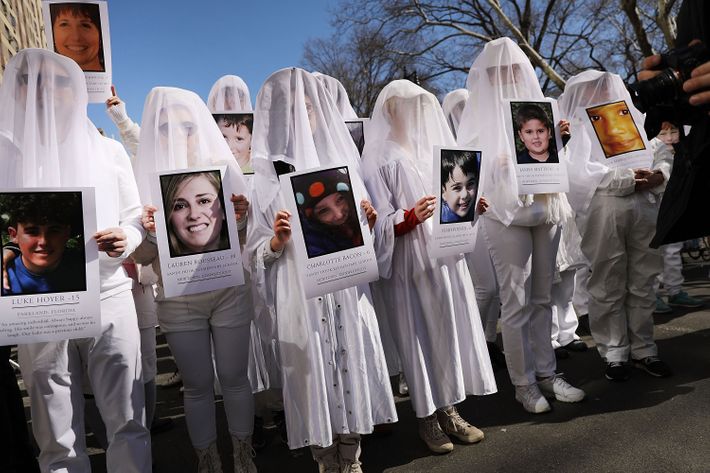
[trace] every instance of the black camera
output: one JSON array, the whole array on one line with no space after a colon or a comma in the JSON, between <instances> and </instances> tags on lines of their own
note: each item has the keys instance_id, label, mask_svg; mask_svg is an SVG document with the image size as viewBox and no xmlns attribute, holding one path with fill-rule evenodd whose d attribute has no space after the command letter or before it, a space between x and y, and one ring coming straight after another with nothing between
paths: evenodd
<instances>
[{"instance_id":1,"label":"black camera","mask_svg":"<svg viewBox=\"0 0 710 473\"><path fill-rule=\"evenodd\" d=\"M642 112L654 116L665 116L664 119L679 124L691 125L708 111L700 107L693 107L688 103L689 96L683 89L683 83L690 78L693 70L710 59L710 53L704 44L698 43L685 47L673 49L661 55L661 62L658 68L664 68L659 74L648 80L637 82L627 86L635 106ZM654 136L658 133L649 133L649 136ZM676 119L671 119L670 115Z\"/></svg>"}]
</instances>

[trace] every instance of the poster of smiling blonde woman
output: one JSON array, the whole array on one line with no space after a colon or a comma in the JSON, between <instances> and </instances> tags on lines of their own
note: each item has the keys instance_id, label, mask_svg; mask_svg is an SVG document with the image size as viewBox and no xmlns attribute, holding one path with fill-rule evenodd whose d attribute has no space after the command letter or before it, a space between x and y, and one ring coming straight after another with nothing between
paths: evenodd
<instances>
[{"instance_id":1,"label":"poster of smiling blonde woman","mask_svg":"<svg viewBox=\"0 0 710 473\"><path fill-rule=\"evenodd\" d=\"M96 230L96 219L93 189L38 189L4 190L0 193L0 236L3 248L2 267L3 281L0 293L0 345L53 341L98 335L100 328L100 311L98 247L93 237Z\"/></svg>"},{"instance_id":2,"label":"poster of smiling blonde woman","mask_svg":"<svg viewBox=\"0 0 710 473\"><path fill-rule=\"evenodd\" d=\"M244 284L240 246L233 206L229 198L232 194L224 177L227 167L211 167L207 168L174 171L156 175L155 190L158 194L153 197L160 205L155 215L156 233L165 296L170 297L205 292Z\"/></svg>"},{"instance_id":3,"label":"poster of smiling blonde woman","mask_svg":"<svg viewBox=\"0 0 710 473\"><path fill-rule=\"evenodd\" d=\"M362 204L365 191L355 186L347 166L333 168L323 168L283 175L280 179L287 208L296 218L291 219L293 243L307 298L311 298L377 280L379 276L370 229Z\"/></svg>"},{"instance_id":4,"label":"poster of smiling blonde woman","mask_svg":"<svg viewBox=\"0 0 710 473\"><path fill-rule=\"evenodd\" d=\"M110 89L112 82L111 53L107 2L103 0L77 0L70 2L63 0L43 0L42 5L48 47L57 53L72 59L78 64L85 74L90 103L103 103L112 95Z\"/></svg>"},{"instance_id":5,"label":"poster of smiling blonde woman","mask_svg":"<svg viewBox=\"0 0 710 473\"><path fill-rule=\"evenodd\" d=\"M586 114L589 120L586 125L592 141L593 151L596 147L597 155L604 156L606 165L613 167L648 168L651 164L652 159L648 141L643 126L643 119L640 113L634 113L625 100L622 100L586 108Z\"/></svg>"},{"instance_id":6,"label":"poster of smiling blonde woman","mask_svg":"<svg viewBox=\"0 0 710 473\"><path fill-rule=\"evenodd\" d=\"M551 99L531 101L506 101L507 134L511 142L511 149L515 152L516 173L519 194L529 194L567 192L569 187L566 164L561 158L562 146L556 101Z\"/></svg>"},{"instance_id":7,"label":"poster of smiling blonde woman","mask_svg":"<svg viewBox=\"0 0 710 473\"><path fill-rule=\"evenodd\" d=\"M475 236L473 225L476 217L476 209L480 179L481 152L468 148L444 148L437 146L434 150L434 169L439 171L435 173L433 183L434 195L438 195L435 214L438 218L433 218L432 233L433 246L431 250L431 255L437 258L445 257L473 251Z\"/></svg>"}]
</instances>

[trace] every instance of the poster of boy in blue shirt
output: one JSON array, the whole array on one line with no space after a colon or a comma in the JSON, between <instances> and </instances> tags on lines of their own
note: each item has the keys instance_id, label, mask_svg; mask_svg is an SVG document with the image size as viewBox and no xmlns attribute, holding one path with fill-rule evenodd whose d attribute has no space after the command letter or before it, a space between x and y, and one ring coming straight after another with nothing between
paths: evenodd
<instances>
[{"instance_id":1,"label":"poster of boy in blue shirt","mask_svg":"<svg viewBox=\"0 0 710 473\"><path fill-rule=\"evenodd\" d=\"M2 288L2 296L85 291L86 287L86 275L83 236L81 230L83 226L81 192L48 192L17 192L0 194L0 218L2 223L3 257L2 269L8 281ZM8 258L9 249L12 253Z\"/></svg>"}]
</instances>

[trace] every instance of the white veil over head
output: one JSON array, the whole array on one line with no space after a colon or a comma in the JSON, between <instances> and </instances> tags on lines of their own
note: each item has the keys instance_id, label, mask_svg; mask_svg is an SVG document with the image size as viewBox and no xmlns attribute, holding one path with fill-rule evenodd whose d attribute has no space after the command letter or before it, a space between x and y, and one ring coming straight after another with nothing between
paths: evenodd
<instances>
[{"instance_id":1,"label":"white veil over head","mask_svg":"<svg viewBox=\"0 0 710 473\"><path fill-rule=\"evenodd\" d=\"M213 113L230 113L251 112L252 108L249 90L247 84L239 77L235 75L225 75L216 81L210 91L207 102L209 110Z\"/></svg>"},{"instance_id":2,"label":"white veil over head","mask_svg":"<svg viewBox=\"0 0 710 473\"><path fill-rule=\"evenodd\" d=\"M220 165L228 165L231 188L236 192L245 187L241 171L209 110L197 94L187 90L169 87L155 87L146 98L141 126L140 142L138 147L136 172L139 190L143 201L148 203L152 198L151 193L152 175L156 172Z\"/></svg>"},{"instance_id":3,"label":"white veil over head","mask_svg":"<svg viewBox=\"0 0 710 473\"><path fill-rule=\"evenodd\" d=\"M100 141L98 132L89 122L87 116L87 95L84 74L74 61L50 51L41 49L25 49L16 54L7 65L0 94L0 129L17 151L13 154L21 160L21 165L14 168L16 172L2 175L3 186L15 187L66 186L93 186L89 173L90 169L95 168L92 161L102 158L93 154L92 143Z\"/></svg>"},{"instance_id":4,"label":"white veil over head","mask_svg":"<svg viewBox=\"0 0 710 473\"><path fill-rule=\"evenodd\" d=\"M349 165L354 174L360 174L359 154L340 113L331 95L320 81L307 71L297 68L286 68L273 73L264 83L257 96L252 141L252 161L255 172L254 184L262 211L266 209L278 194L280 189L279 181L273 166L273 161L283 161L293 166L298 171L321 166Z\"/></svg>"},{"instance_id":5,"label":"white veil over head","mask_svg":"<svg viewBox=\"0 0 710 473\"><path fill-rule=\"evenodd\" d=\"M459 145L474 147L482 151L482 168L481 191L491 205L487 213L507 225L512 223L519 208L529 205L534 201L531 195L522 199L518 194L518 184L516 174L516 152L514 146L514 137L510 135L506 126L505 99L527 101L543 100L544 96L531 63L520 47L509 38L503 37L487 43L471 67L467 81L469 98L460 122L457 141ZM547 221L561 221L568 213L568 206L562 194L550 194L540 198L546 205Z\"/></svg>"},{"instance_id":6,"label":"white veil over head","mask_svg":"<svg viewBox=\"0 0 710 473\"><path fill-rule=\"evenodd\" d=\"M383 88L376 101L371 120L365 124L367 137L362 158L365 175L369 176L376 172L390 160L405 159L410 162L406 163L418 172L426 192L433 192L433 149L437 144L446 147L454 146L455 142L438 101L434 95L408 80L395 80ZM402 152L397 154L385 152L386 146L399 146Z\"/></svg>"},{"instance_id":7,"label":"white veil over head","mask_svg":"<svg viewBox=\"0 0 710 473\"><path fill-rule=\"evenodd\" d=\"M591 142L597 138L589 136L589 119L586 109L597 105L624 100L635 122L642 125L645 117L635 107L621 77L613 73L588 70L574 76L567 81L563 94L559 98L560 111L564 118L570 121L571 138L567 145L571 165L568 169L570 181L569 201L579 217L584 217L595 191L605 174L609 172L610 167L601 147ZM645 138L645 132L640 130L641 135ZM649 162L653 161L651 156Z\"/></svg>"},{"instance_id":8,"label":"white veil over head","mask_svg":"<svg viewBox=\"0 0 710 473\"><path fill-rule=\"evenodd\" d=\"M331 76L326 75L319 72L313 72L312 74L320 81L323 83L326 89L331 95L338 109L345 120L349 120L358 118L357 115L352 106L347 92L342 83L337 79Z\"/></svg>"},{"instance_id":9,"label":"white veil over head","mask_svg":"<svg viewBox=\"0 0 710 473\"><path fill-rule=\"evenodd\" d=\"M462 114L468 99L469 93L467 89L457 89L448 93L444 98L442 104L442 108L448 124L455 138L457 137L457 133Z\"/></svg>"}]
</instances>

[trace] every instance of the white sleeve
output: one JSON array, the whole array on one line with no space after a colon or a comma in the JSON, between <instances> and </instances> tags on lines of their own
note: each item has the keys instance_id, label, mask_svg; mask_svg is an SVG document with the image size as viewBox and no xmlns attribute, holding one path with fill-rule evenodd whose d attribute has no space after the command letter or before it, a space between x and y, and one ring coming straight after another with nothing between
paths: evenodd
<instances>
[{"instance_id":1,"label":"white sleeve","mask_svg":"<svg viewBox=\"0 0 710 473\"><path fill-rule=\"evenodd\" d=\"M136 182L134 176L130 160L122 146L116 146L113 154L118 173L119 209L119 226L127 234L127 246L126 250L121 257L126 257L132 253L144 239L145 235L145 231L141 223L142 207Z\"/></svg>"}]
</instances>

